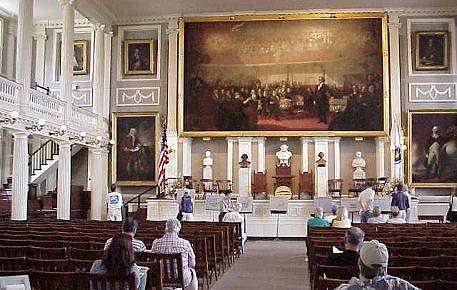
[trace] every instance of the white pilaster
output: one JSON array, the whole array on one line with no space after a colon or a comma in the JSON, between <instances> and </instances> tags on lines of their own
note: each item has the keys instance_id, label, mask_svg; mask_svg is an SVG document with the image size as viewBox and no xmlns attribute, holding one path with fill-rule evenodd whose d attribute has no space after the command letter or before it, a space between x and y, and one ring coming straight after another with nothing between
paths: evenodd
<instances>
[{"instance_id":1,"label":"white pilaster","mask_svg":"<svg viewBox=\"0 0 457 290\"><path fill-rule=\"evenodd\" d=\"M107 206L106 202L104 202L106 199L107 194L109 191L108 177L109 167L109 150L105 148L104 147L101 151L102 169L102 192L101 201L102 199L101 210L102 214L101 215L102 220L106 220L107 216Z\"/></svg>"},{"instance_id":2,"label":"white pilaster","mask_svg":"<svg viewBox=\"0 0 457 290\"><path fill-rule=\"evenodd\" d=\"M3 169L3 173L2 177L1 182L2 185L7 183L7 178L12 175L12 171L11 156L13 154L12 145L13 141L12 139L12 135L6 130L4 131L3 140L3 145L2 156L0 156L0 158L2 158Z\"/></svg>"},{"instance_id":3,"label":"white pilaster","mask_svg":"<svg viewBox=\"0 0 457 290\"><path fill-rule=\"evenodd\" d=\"M302 137L300 138L302 145L302 173L309 172L309 149L308 151L309 142L310 142L314 141L310 138L306 137Z\"/></svg>"},{"instance_id":4,"label":"white pilaster","mask_svg":"<svg viewBox=\"0 0 457 290\"><path fill-rule=\"evenodd\" d=\"M104 92L105 88L104 84L105 76L105 48L104 50L105 40L104 25L98 24L94 24L93 28L95 32L94 57L94 66L93 89L93 111L97 114L98 120L98 127L101 128L103 121L103 114Z\"/></svg>"},{"instance_id":5,"label":"white pilaster","mask_svg":"<svg viewBox=\"0 0 457 290\"><path fill-rule=\"evenodd\" d=\"M104 190L106 182L103 178L103 170L102 149L96 148L90 148L88 156L90 166L91 192L91 220L102 220L102 209L104 201Z\"/></svg>"},{"instance_id":6,"label":"white pilaster","mask_svg":"<svg viewBox=\"0 0 457 290\"><path fill-rule=\"evenodd\" d=\"M177 130L176 118L177 114L177 73L177 66L178 58L177 60L178 44L178 19L174 19L169 21L167 29L168 39L168 83L167 114L167 132L176 132ZM161 45L160 43L157 45Z\"/></svg>"},{"instance_id":7,"label":"white pilaster","mask_svg":"<svg viewBox=\"0 0 457 290\"><path fill-rule=\"evenodd\" d=\"M64 142L59 142L59 149L58 172L57 201L57 219L66 220L70 220L70 216L71 210L70 206L71 198L71 143L67 141L62 141Z\"/></svg>"},{"instance_id":8,"label":"white pilaster","mask_svg":"<svg viewBox=\"0 0 457 290\"><path fill-rule=\"evenodd\" d=\"M45 27L40 25L39 30L35 32L34 37L36 41L36 47L35 70L35 82L39 85L43 86L44 85L45 73L45 59L46 54L45 51L45 46L47 38L46 31Z\"/></svg>"},{"instance_id":9,"label":"white pilaster","mask_svg":"<svg viewBox=\"0 0 457 290\"><path fill-rule=\"evenodd\" d=\"M21 105L26 105L28 90L31 86L32 49L33 19L33 0L20 0L19 3L18 24L17 31L17 43L16 66L16 82L23 84L24 90L21 99Z\"/></svg>"},{"instance_id":10,"label":"white pilaster","mask_svg":"<svg viewBox=\"0 0 457 290\"><path fill-rule=\"evenodd\" d=\"M257 171L260 172L264 173L266 168L265 167L265 157L266 159L265 152L265 142L266 138L264 137L259 137L258 139L257 137L258 153L258 158L257 167Z\"/></svg>"},{"instance_id":11,"label":"white pilaster","mask_svg":"<svg viewBox=\"0 0 457 290\"><path fill-rule=\"evenodd\" d=\"M182 150L183 152L182 173L183 176L192 176L192 156L191 158L192 152L192 138L184 138L182 142L183 145Z\"/></svg>"},{"instance_id":12,"label":"white pilaster","mask_svg":"<svg viewBox=\"0 0 457 290\"><path fill-rule=\"evenodd\" d=\"M15 24L11 21L10 20L8 24L7 41L6 63L6 77L12 80L15 78L14 71L15 73L14 67L15 69L15 58L16 36L16 32L17 28Z\"/></svg>"},{"instance_id":13,"label":"white pilaster","mask_svg":"<svg viewBox=\"0 0 457 290\"><path fill-rule=\"evenodd\" d=\"M66 100L66 108L65 112L67 120L71 117L72 101L72 89L73 77L74 41L74 24L75 10L73 4L75 0L59 0L62 7L63 21L61 59L61 70L60 89L60 93L61 99Z\"/></svg>"},{"instance_id":14,"label":"white pilaster","mask_svg":"<svg viewBox=\"0 0 457 290\"><path fill-rule=\"evenodd\" d=\"M327 196L328 188L328 163L329 159L328 150L328 145L330 140L326 138L317 138L317 136L314 140L315 148L314 157L314 161L317 161L319 159L318 154L323 151L324 155L324 159L328 162L325 167L318 167L314 164L315 170L315 191L318 197Z\"/></svg>"},{"instance_id":15,"label":"white pilaster","mask_svg":"<svg viewBox=\"0 0 457 290\"><path fill-rule=\"evenodd\" d=\"M247 168L238 168L239 175L238 178L238 194L241 196L251 196L251 165ZM252 162L253 158L252 157L252 138L248 137L238 137L238 159L236 160L241 160L241 156L245 153L248 157L248 160Z\"/></svg>"},{"instance_id":16,"label":"white pilaster","mask_svg":"<svg viewBox=\"0 0 457 290\"><path fill-rule=\"evenodd\" d=\"M110 79L111 75L110 73L105 73L104 76L104 87L103 110L103 117L107 119L109 119L110 115L110 103L111 91L110 93L111 86L110 82L111 78ZM111 55L112 41L112 37L113 33L109 32L104 34L104 48L105 64L104 62L105 68L105 72L110 72L111 70Z\"/></svg>"},{"instance_id":17,"label":"white pilaster","mask_svg":"<svg viewBox=\"0 0 457 290\"><path fill-rule=\"evenodd\" d=\"M166 167L166 177L169 178L174 178L178 176L178 136L176 131L171 131L167 133L167 143L169 150L169 162Z\"/></svg>"},{"instance_id":18,"label":"white pilaster","mask_svg":"<svg viewBox=\"0 0 457 290\"><path fill-rule=\"evenodd\" d=\"M335 137L334 142L334 179L340 179L341 173L341 161L340 146L340 142L341 138L339 137Z\"/></svg>"},{"instance_id":19,"label":"white pilaster","mask_svg":"<svg viewBox=\"0 0 457 290\"><path fill-rule=\"evenodd\" d=\"M386 141L384 137L377 137L376 139L375 137L376 149L376 171L377 177L384 177L386 176L385 169L385 143Z\"/></svg>"},{"instance_id":20,"label":"white pilaster","mask_svg":"<svg viewBox=\"0 0 457 290\"><path fill-rule=\"evenodd\" d=\"M227 180L233 181L233 145L235 140L234 139L229 137L229 138L225 139L227 140Z\"/></svg>"},{"instance_id":21,"label":"white pilaster","mask_svg":"<svg viewBox=\"0 0 457 290\"><path fill-rule=\"evenodd\" d=\"M11 220L27 220L27 204L29 176L28 159L28 139L29 133L23 132L18 132L13 134L14 138L13 159L13 169L12 192L12 205Z\"/></svg>"}]
</instances>

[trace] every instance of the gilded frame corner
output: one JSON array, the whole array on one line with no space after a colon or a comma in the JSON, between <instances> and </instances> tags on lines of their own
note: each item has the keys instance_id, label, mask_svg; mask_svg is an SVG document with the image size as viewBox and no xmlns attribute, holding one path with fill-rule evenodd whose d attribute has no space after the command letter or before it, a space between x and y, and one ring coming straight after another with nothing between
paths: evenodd
<instances>
[{"instance_id":1,"label":"gilded frame corner","mask_svg":"<svg viewBox=\"0 0 457 290\"><path fill-rule=\"evenodd\" d=\"M112 122L111 127L112 133L111 131L112 138L115 142L115 145L112 146L111 159L112 183L115 183L120 186L150 186L157 185L158 171L158 161L160 149L160 114L157 112L113 112L111 122ZM154 163L154 180L150 181L119 181L117 178L117 148L118 144L117 127L117 119L123 117L154 117L155 134L154 139L155 144L154 157L155 158Z\"/></svg>"},{"instance_id":2,"label":"gilded frame corner","mask_svg":"<svg viewBox=\"0 0 457 290\"><path fill-rule=\"evenodd\" d=\"M272 137L289 136L287 137L302 136L331 137L384 137L389 136L390 120L390 89L389 84L390 80L389 73L389 52L387 18L387 13L383 12L343 12L341 13L307 13L285 14L242 15L216 16L192 17L183 17L179 18L178 51L178 94L177 98L178 108L177 120L179 137L241 137L245 136L254 137ZM185 24L189 22L205 22L230 21L289 20L312 19L362 19L365 18L379 18L382 22L382 46L383 88L383 131L204 131L188 132L184 131L184 63L185 61L184 56Z\"/></svg>"}]
</instances>

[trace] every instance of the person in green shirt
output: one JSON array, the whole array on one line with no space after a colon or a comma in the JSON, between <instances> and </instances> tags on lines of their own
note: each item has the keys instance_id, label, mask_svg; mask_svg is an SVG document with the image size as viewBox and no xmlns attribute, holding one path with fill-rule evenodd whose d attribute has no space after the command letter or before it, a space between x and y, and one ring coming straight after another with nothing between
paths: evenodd
<instances>
[{"instance_id":1,"label":"person in green shirt","mask_svg":"<svg viewBox=\"0 0 457 290\"><path fill-rule=\"evenodd\" d=\"M319 207L318 206L315 210L314 218L309 219L308 222L308 226L311 227L330 227L330 225L328 221L323 218L323 208Z\"/></svg>"}]
</instances>

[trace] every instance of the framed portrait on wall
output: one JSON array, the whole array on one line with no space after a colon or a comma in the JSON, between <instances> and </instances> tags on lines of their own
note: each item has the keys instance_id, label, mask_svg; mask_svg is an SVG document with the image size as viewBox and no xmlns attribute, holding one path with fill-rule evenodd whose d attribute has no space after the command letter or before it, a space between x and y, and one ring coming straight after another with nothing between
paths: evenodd
<instances>
[{"instance_id":1,"label":"framed portrait on wall","mask_svg":"<svg viewBox=\"0 0 457 290\"><path fill-rule=\"evenodd\" d=\"M87 75L89 72L89 67L88 62L89 64L89 58L88 45L89 41L87 40L75 40L74 43L74 48L73 69L73 74L76 75Z\"/></svg>"},{"instance_id":2,"label":"framed portrait on wall","mask_svg":"<svg viewBox=\"0 0 457 290\"><path fill-rule=\"evenodd\" d=\"M446 31L442 31L438 32L415 32L415 70L444 70L448 69L449 65L449 50L448 37L449 33Z\"/></svg>"},{"instance_id":3,"label":"framed portrait on wall","mask_svg":"<svg viewBox=\"0 0 457 290\"><path fill-rule=\"evenodd\" d=\"M113 113L112 118L112 135L117 144L113 146L112 157L112 170L113 182L119 185L143 186L156 184L156 164L159 147L159 113Z\"/></svg>"},{"instance_id":4,"label":"framed portrait on wall","mask_svg":"<svg viewBox=\"0 0 457 290\"><path fill-rule=\"evenodd\" d=\"M444 110L436 111L423 110L419 111L410 111L408 115L409 156L408 167L409 182L416 187L450 187L457 186L457 111Z\"/></svg>"},{"instance_id":5,"label":"framed portrait on wall","mask_svg":"<svg viewBox=\"0 0 457 290\"><path fill-rule=\"evenodd\" d=\"M157 52L155 48L155 41L151 39L145 40L140 40L137 39L133 40L125 40L124 45L123 64L124 68L123 71L125 75L156 75L156 63Z\"/></svg>"},{"instance_id":6,"label":"framed portrait on wall","mask_svg":"<svg viewBox=\"0 0 457 290\"><path fill-rule=\"evenodd\" d=\"M386 15L382 13L338 13L334 14L315 14L195 17L183 18L180 23L179 54L179 130L181 136L376 136L385 136L388 131L389 90Z\"/></svg>"}]
</instances>

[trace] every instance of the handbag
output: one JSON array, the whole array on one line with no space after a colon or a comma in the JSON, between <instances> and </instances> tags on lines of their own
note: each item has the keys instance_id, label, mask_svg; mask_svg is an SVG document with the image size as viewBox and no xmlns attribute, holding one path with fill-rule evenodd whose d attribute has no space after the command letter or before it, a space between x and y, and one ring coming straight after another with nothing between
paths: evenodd
<instances>
[{"instance_id":1,"label":"handbag","mask_svg":"<svg viewBox=\"0 0 457 290\"><path fill-rule=\"evenodd\" d=\"M457 211L452 211L453 207L453 204L454 196L451 196L451 199L448 211L446 215L446 220L450 222L457 222Z\"/></svg>"}]
</instances>

